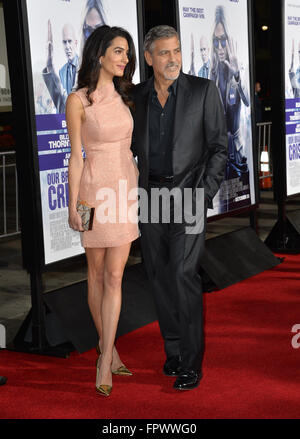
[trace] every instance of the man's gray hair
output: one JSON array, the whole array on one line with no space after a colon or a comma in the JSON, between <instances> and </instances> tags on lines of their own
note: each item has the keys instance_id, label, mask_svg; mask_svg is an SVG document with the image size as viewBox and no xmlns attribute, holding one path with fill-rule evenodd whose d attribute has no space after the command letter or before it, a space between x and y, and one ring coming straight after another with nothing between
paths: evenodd
<instances>
[{"instance_id":1,"label":"man's gray hair","mask_svg":"<svg viewBox=\"0 0 300 439\"><path fill-rule=\"evenodd\" d=\"M144 51L147 51L151 53L153 49L153 44L156 40L164 38L171 38L175 36L179 39L179 36L177 32L173 27L166 25L161 25L153 27L149 30L145 37L144 44Z\"/></svg>"}]
</instances>

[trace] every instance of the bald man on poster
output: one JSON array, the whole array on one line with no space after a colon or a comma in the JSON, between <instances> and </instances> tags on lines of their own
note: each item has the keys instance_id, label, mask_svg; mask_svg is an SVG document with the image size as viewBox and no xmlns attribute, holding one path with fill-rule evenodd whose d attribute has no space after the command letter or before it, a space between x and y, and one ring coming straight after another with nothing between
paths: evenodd
<instances>
[{"instance_id":1,"label":"bald man on poster","mask_svg":"<svg viewBox=\"0 0 300 439\"><path fill-rule=\"evenodd\" d=\"M67 92L68 95L72 90L75 84L75 80L77 72L78 62L77 47L78 43L75 34L75 30L71 24L65 24L63 28L62 35L62 40L63 46L67 59L67 63L59 70L59 74L61 82L63 87Z\"/></svg>"},{"instance_id":2,"label":"bald man on poster","mask_svg":"<svg viewBox=\"0 0 300 439\"><path fill-rule=\"evenodd\" d=\"M204 78L208 79L210 76L210 61L209 56L210 50L207 38L203 35L200 39L200 51L201 57L203 64L198 73L198 77Z\"/></svg>"},{"instance_id":3,"label":"bald man on poster","mask_svg":"<svg viewBox=\"0 0 300 439\"><path fill-rule=\"evenodd\" d=\"M198 77L209 79L210 75L210 61L209 56L210 50L207 38L203 35L202 35L200 39L200 53L202 61L202 65L198 72ZM195 68L194 51L194 37L192 33L191 36L191 64L188 73L190 75L196 76Z\"/></svg>"},{"instance_id":4,"label":"bald man on poster","mask_svg":"<svg viewBox=\"0 0 300 439\"><path fill-rule=\"evenodd\" d=\"M56 75L53 63L53 39L51 22L48 20L47 58L46 67L43 71L43 76L44 80L58 113L65 113L65 106L67 97L77 83L77 74L79 63L79 58L77 52L78 41L77 41L74 28L72 24L68 23L63 26L62 33L62 42L64 51L66 55L67 61L59 71L59 77Z\"/></svg>"}]
</instances>

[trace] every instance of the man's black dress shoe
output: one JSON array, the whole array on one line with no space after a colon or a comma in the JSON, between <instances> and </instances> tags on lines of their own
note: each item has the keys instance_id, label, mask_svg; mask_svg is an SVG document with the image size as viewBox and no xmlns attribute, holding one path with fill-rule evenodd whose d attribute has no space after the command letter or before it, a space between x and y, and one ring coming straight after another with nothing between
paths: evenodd
<instances>
[{"instance_id":1,"label":"man's black dress shoe","mask_svg":"<svg viewBox=\"0 0 300 439\"><path fill-rule=\"evenodd\" d=\"M182 370L179 375L175 382L173 387L177 390L190 390L195 388L198 387L200 381L202 377L202 372L198 373L192 370Z\"/></svg>"},{"instance_id":2,"label":"man's black dress shoe","mask_svg":"<svg viewBox=\"0 0 300 439\"><path fill-rule=\"evenodd\" d=\"M166 376L175 377L179 375L180 369L180 361L179 356L174 356L167 358L163 368L163 372Z\"/></svg>"}]
</instances>

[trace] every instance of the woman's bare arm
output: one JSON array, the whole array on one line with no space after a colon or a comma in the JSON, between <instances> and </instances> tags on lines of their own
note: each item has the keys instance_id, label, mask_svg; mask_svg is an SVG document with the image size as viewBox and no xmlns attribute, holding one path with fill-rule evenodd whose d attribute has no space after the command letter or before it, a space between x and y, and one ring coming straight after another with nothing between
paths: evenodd
<instances>
[{"instance_id":1,"label":"woman's bare arm","mask_svg":"<svg viewBox=\"0 0 300 439\"><path fill-rule=\"evenodd\" d=\"M84 113L84 109L79 97L73 93L68 96L66 104L66 118L71 147L71 155L69 161L68 175L69 187L69 224L72 229L82 231L81 219L76 209L77 200L79 191L81 177L84 163L83 163L81 139L81 126L85 116Z\"/></svg>"}]
</instances>

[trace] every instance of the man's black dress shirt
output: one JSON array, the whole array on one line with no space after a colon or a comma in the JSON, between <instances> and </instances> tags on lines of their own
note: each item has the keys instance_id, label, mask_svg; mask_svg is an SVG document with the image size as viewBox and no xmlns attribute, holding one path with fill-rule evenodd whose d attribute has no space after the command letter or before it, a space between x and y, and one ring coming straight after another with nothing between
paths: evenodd
<instances>
[{"instance_id":1,"label":"man's black dress shirt","mask_svg":"<svg viewBox=\"0 0 300 439\"><path fill-rule=\"evenodd\" d=\"M149 108L149 175L162 176L169 176L173 175L172 155L172 146L173 126L175 110L176 98L177 80L175 80L168 89L169 95L164 107L163 109L157 97L157 93L154 87L154 81L153 81L150 95Z\"/></svg>"}]
</instances>

